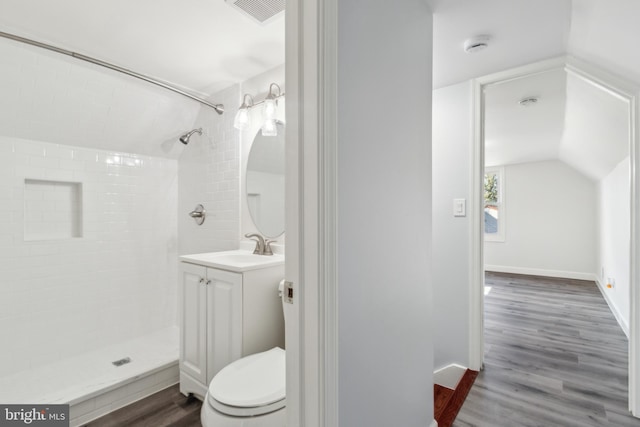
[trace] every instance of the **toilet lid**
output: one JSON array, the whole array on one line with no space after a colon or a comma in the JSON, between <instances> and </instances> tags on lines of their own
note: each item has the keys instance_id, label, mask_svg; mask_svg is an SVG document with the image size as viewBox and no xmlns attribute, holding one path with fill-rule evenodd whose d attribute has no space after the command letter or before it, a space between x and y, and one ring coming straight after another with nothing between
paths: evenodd
<instances>
[{"instance_id":1,"label":"toilet lid","mask_svg":"<svg viewBox=\"0 0 640 427\"><path fill-rule=\"evenodd\" d=\"M285 356L285 350L276 347L268 351L251 355L238 360L223 368L213 379L209 387L209 395L222 404L238 407L252 407L268 405L285 398L286 369Z\"/></svg>"}]
</instances>

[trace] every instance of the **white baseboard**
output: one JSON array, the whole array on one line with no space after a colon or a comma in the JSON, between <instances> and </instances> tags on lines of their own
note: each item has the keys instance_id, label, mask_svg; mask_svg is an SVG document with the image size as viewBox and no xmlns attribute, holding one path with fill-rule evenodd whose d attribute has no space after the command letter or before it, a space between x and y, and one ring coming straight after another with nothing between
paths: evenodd
<instances>
[{"instance_id":1,"label":"white baseboard","mask_svg":"<svg viewBox=\"0 0 640 427\"><path fill-rule=\"evenodd\" d=\"M493 265L484 265L484 271L518 274L539 276L548 277L553 277L573 279L584 280L594 280L594 274L592 273L572 272L568 271L552 270L531 268Z\"/></svg>"},{"instance_id":2,"label":"white baseboard","mask_svg":"<svg viewBox=\"0 0 640 427\"><path fill-rule=\"evenodd\" d=\"M434 383L450 389L455 389L458 383L468 368L457 364L451 364L444 367L434 371L433 381Z\"/></svg>"},{"instance_id":3,"label":"white baseboard","mask_svg":"<svg viewBox=\"0 0 640 427\"><path fill-rule=\"evenodd\" d=\"M594 275L593 279L596 283L600 291L621 328L629 340L630 336L629 326L624 318L620 314L617 308L613 303L608 294L607 290L597 277Z\"/></svg>"},{"instance_id":4,"label":"white baseboard","mask_svg":"<svg viewBox=\"0 0 640 427\"><path fill-rule=\"evenodd\" d=\"M436 420L434 419L430 425L430 427L438 427L438 424Z\"/></svg>"}]
</instances>

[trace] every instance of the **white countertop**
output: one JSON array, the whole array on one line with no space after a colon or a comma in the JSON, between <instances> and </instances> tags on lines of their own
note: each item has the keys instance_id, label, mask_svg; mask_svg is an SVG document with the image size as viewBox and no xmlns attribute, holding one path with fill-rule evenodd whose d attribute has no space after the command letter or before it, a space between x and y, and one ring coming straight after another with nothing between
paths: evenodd
<instances>
[{"instance_id":1,"label":"white countertop","mask_svg":"<svg viewBox=\"0 0 640 427\"><path fill-rule=\"evenodd\" d=\"M180 261L214 268L236 272L241 272L280 265L284 264L285 258L283 254L265 255L254 255L252 251L242 250L226 251L184 255L179 257Z\"/></svg>"}]
</instances>

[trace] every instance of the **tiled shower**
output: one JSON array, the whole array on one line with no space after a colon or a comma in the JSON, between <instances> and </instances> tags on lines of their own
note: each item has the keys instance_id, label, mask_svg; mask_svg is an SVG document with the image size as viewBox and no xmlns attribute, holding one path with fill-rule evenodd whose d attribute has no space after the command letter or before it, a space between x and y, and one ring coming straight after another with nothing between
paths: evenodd
<instances>
[{"instance_id":1,"label":"tiled shower","mask_svg":"<svg viewBox=\"0 0 640 427\"><path fill-rule=\"evenodd\" d=\"M79 425L178 381L177 276L178 254L238 248L240 237L240 136L231 127L240 89L238 83L222 91L216 99L229 105L230 114L220 115L178 95L68 58L0 39L0 164L0 340L4 343L0 356L0 402L71 403L71 425ZM198 203L206 204L207 222L199 228L187 214ZM195 127L205 128L203 136L194 136L188 147L177 141L180 134ZM116 368L111 362L127 358L130 362Z\"/></svg>"},{"instance_id":2,"label":"tiled shower","mask_svg":"<svg viewBox=\"0 0 640 427\"><path fill-rule=\"evenodd\" d=\"M0 354L0 376L35 367L174 325L176 313L175 295L177 244L177 161L173 160L87 149L15 138L2 137L0 141L0 167L3 183L0 187L0 268L3 276L0 291L0 333L9 344Z\"/></svg>"}]
</instances>

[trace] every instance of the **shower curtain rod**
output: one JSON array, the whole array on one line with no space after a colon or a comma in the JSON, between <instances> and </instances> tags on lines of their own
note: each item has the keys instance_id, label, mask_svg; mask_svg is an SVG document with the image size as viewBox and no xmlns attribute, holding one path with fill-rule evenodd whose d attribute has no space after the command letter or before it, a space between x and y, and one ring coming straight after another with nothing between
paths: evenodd
<instances>
[{"instance_id":1,"label":"shower curtain rod","mask_svg":"<svg viewBox=\"0 0 640 427\"><path fill-rule=\"evenodd\" d=\"M19 36L0 31L0 36L9 39L34 46L52 51L69 56L125 74L156 85L182 95L214 109L219 114L224 113L224 105L220 104L214 104L194 95L150 77L118 66L107 62L103 61L78 53L67 50Z\"/></svg>"}]
</instances>

